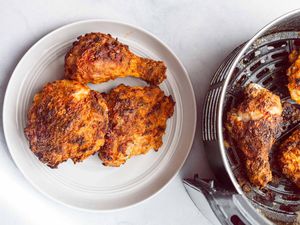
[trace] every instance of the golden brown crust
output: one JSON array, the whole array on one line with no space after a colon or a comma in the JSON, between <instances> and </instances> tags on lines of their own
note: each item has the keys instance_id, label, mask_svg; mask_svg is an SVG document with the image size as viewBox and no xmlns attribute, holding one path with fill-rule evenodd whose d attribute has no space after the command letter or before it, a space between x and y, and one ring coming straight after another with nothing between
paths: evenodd
<instances>
[{"instance_id":1,"label":"golden brown crust","mask_svg":"<svg viewBox=\"0 0 300 225\"><path fill-rule=\"evenodd\" d=\"M109 130L106 136L106 142L99 152L99 156L102 160L104 165L109 166L119 166L132 156L146 153L152 148L157 151L162 144L162 137L165 132L167 119L173 115L175 101L174 102L171 96L165 96L163 91L161 91L157 86L143 87L131 87L123 85L120 85L112 90L105 96L109 110Z\"/></svg>"},{"instance_id":2,"label":"golden brown crust","mask_svg":"<svg viewBox=\"0 0 300 225\"><path fill-rule=\"evenodd\" d=\"M299 104L300 104L300 57L299 53L295 50L289 55L289 59L292 64L287 71L288 81L289 81L288 88L290 92L291 98Z\"/></svg>"},{"instance_id":3,"label":"golden brown crust","mask_svg":"<svg viewBox=\"0 0 300 225\"><path fill-rule=\"evenodd\" d=\"M297 129L297 130L293 132L291 136L281 144L280 149L281 151L279 155L279 163L282 169L282 173L285 175L295 183L298 188L300 188L300 129Z\"/></svg>"},{"instance_id":4,"label":"golden brown crust","mask_svg":"<svg viewBox=\"0 0 300 225\"><path fill-rule=\"evenodd\" d=\"M74 42L72 47L65 57L65 78L69 79L76 80L82 83L100 83L115 79L119 77L131 76L140 78L153 85L157 85L163 81L166 77L166 67L162 61L157 61L145 58L139 57L130 52L128 46L121 43L116 39L113 38L110 34L94 33L89 33L82 36L78 37L78 41Z\"/></svg>"},{"instance_id":5,"label":"golden brown crust","mask_svg":"<svg viewBox=\"0 0 300 225\"><path fill-rule=\"evenodd\" d=\"M37 93L34 97L33 103L29 110L28 115L27 127L25 129L25 134L29 142L32 152L44 163L53 168L57 167L58 164L65 161L70 158L76 163L84 159L98 151L100 147L104 145L104 137L106 133L108 125L108 109L106 103L101 94L90 89L86 86L75 81L63 80L59 80L45 85L41 92Z\"/></svg>"},{"instance_id":6,"label":"golden brown crust","mask_svg":"<svg viewBox=\"0 0 300 225\"><path fill-rule=\"evenodd\" d=\"M264 187L268 182L272 180L272 176L269 161L269 152L273 144L281 131L280 125L282 121L281 112L282 114L282 108L279 97L273 94L266 89L254 84L249 84L245 90L245 96L242 102L238 106L227 113L226 128L236 147L242 151L245 157L245 164L248 177L251 183L259 187Z\"/></svg>"}]
</instances>

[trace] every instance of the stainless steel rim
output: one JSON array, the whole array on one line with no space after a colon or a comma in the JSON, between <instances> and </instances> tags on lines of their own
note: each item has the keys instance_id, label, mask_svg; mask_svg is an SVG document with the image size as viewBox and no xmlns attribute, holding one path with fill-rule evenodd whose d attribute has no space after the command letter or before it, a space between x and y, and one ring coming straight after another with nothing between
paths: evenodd
<instances>
[{"instance_id":1,"label":"stainless steel rim","mask_svg":"<svg viewBox=\"0 0 300 225\"><path fill-rule=\"evenodd\" d=\"M299 16L300 10L295 10L280 17L269 24L262 29L251 39L243 46L239 52L234 58L232 63L229 69L225 80L222 86L221 91L217 112L217 131L218 143L224 166L237 192L243 196L246 197L241 187L237 181L229 163L224 145L223 128L223 115L226 92L230 81L234 73L236 67L243 56L247 51L255 42L257 40L263 36L267 34L272 27L276 27L276 25L284 20L296 15ZM249 200L248 204L255 210ZM292 216L288 220L292 219L296 216Z\"/></svg>"},{"instance_id":2,"label":"stainless steel rim","mask_svg":"<svg viewBox=\"0 0 300 225\"><path fill-rule=\"evenodd\" d=\"M225 151L223 140L224 140L223 133L223 121L222 123L223 109L224 101L227 87L235 68L239 61L242 56L256 39L261 36L271 27L280 21L293 15L300 13L300 9L299 9L288 13L276 19L272 22L259 31L254 37L247 42L243 48L235 58L228 73L229 74L226 79L223 85L223 87L221 93L220 100L218 106L217 130L218 134L219 148L220 146L223 162L231 179L233 182L234 186L238 192L240 194L244 195L243 191L239 185L236 181L235 177L232 172L226 156Z\"/></svg>"}]
</instances>

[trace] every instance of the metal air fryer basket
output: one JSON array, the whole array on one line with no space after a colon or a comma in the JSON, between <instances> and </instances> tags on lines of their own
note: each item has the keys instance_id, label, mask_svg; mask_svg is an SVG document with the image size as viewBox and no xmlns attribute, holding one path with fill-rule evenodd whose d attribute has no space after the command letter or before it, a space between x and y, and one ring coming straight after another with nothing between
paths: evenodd
<instances>
[{"instance_id":1,"label":"metal air fryer basket","mask_svg":"<svg viewBox=\"0 0 300 225\"><path fill-rule=\"evenodd\" d=\"M279 95L283 101L289 101L289 94L286 85L287 85L286 70L289 65L288 60L288 54L295 49L300 49L300 10L296 10L285 15L277 19L265 27L250 40L236 48L225 60L216 72L211 81L205 102L203 114L203 123L202 128L204 145L211 165L219 183L217 185L212 181L207 181L196 178L186 180L185 183L202 191L208 199L213 210L221 222L225 224L235 224L232 216L239 216L238 221L243 221L239 224L269 224L271 221L278 224L287 223L297 223L298 211L300 211L300 193L274 166L272 172L275 179L262 190L256 188L247 183L242 188L240 177L243 177L239 155L234 148L224 146L223 127L223 118L229 108L231 108L239 97L242 89L251 82L257 83ZM291 125L287 123L283 136L288 135L298 124ZM245 192L245 188L249 189Z\"/></svg>"}]
</instances>

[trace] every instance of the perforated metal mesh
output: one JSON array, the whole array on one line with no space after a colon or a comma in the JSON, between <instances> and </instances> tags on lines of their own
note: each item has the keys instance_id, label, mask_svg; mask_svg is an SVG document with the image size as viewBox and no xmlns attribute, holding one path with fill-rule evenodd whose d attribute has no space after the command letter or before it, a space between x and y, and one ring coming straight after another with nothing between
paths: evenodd
<instances>
[{"instance_id":1,"label":"perforated metal mesh","mask_svg":"<svg viewBox=\"0 0 300 225\"><path fill-rule=\"evenodd\" d=\"M288 55L292 50L300 48L300 36L299 32L281 32L268 35L260 38L255 41L239 61L230 80L226 92L224 113L233 107L240 97L244 87L251 82L257 83L279 95L283 101L289 101L289 94L286 86L287 84L286 70L289 65L288 60ZM277 167L275 157L271 156L272 169L274 180L262 190L253 187L248 182L244 183L245 194L254 205L260 211L268 217L278 221L291 222L297 217L296 211L300 211L300 193L291 182L282 175ZM204 142L215 142L218 138L215 121L217 117L218 109L217 109L220 98L220 93L229 68L238 53L243 46L240 46L231 53L217 71L211 82L211 87L206 97L204 109L203 132L203 138ZM233 148L227 148L226 152L229 163L234 174L239 182L245 178L243 165L241 159L240 152ZM293 129L295 125L286 124L285 129L282 136L286 135Z\"/></svg>"},{"instance_id":2,"label":"perforated metal mesh","mask_svg":"<svg viewBox=\"0 0 300 225\"><path fill-rule=\"evenodd\" d=\"M240 93L245 86L251 82L259 84L280 96L282 100L289 101L289 93L287 87L287 82L286 71L289 65L288 56L291 51L300 47L300 36L299 32L283 32L266 36L257 40L239 62L236 68L236 73L231 79L227 90L226 99L226 108L232 107L239 98ZM267 187L262 190L256 188L247 183L248 188L246 194L249 199L269 217L279 220L288 221L292 221L296 215L296 211L300 211L300 193L292 183L282 175L279 168L278 169L275 155L277 145L275 145L270 157L271 161L273 177L273 181L267 185ZM243 167L237 150L232 149L227 149L229 162L234 173L238 178L245 176ZM282 136L288 135L294 128L296 124L287 124Z\"/></svg>"}]
</instances>

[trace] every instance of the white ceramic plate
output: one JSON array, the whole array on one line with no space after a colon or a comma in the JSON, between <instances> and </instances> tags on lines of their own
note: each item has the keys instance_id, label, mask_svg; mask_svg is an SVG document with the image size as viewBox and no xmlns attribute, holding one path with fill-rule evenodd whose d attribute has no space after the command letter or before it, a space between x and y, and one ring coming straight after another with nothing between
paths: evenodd
<instances>
[{"instance_id":1,"label":"white ceramic plate","mask_svg":"<svg viewBox=\"0 0 300 225\"><path fill-rule=\"evenodd\" d=\"M64 26L48 34L39 41L26 53L17 66L11 77L6 93L3 108L3 123L6 140L11 154L16 164L27 179L40 191L53 199L70 206L88 210L111 210L130 206L148 198L163 188L178 172L188 155L193 141L196 123L196 107L194 93L187 72L177 58L165 45L152 35L141 29L122 23L98 20L87 20ZM96 155L90 157L81 163L74 165L70 160L62 164L56 169L50 169L39 161L30 150L23 132L26 122L27 111L36 92L40 90L45 83L63 78L64 57L76 37L89 32L98 32L109 33L116 37L138 55L161 60L167 64L167 79L160 86L166 95L172 95L176 102L174 117L168 120L167 129L163 139L163 145L158 152L151 151L145 155L135 157L119 168L104 167ZM146 85L142 80L131 78L124 78L98 85L90 85L90 87L101 92L106 91L122 83L129 85Z\"/></svg>"}]
</instances>

